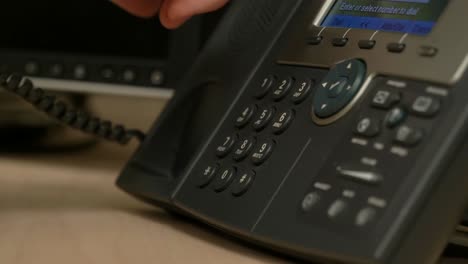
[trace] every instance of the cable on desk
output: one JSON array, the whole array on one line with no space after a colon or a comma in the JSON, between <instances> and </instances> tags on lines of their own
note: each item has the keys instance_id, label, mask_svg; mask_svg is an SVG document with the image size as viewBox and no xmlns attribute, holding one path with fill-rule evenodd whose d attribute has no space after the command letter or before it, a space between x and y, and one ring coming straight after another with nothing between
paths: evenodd
<instances>
[{"instance_id":1,"label":"cable on desk","mask_svg":"<svg viewBox=\"0 0 468 264\"><path fill-rule=\"evenodd\" d=\"M141 142L145 139L145 134L139 130L133 129L128 129L122 125L115 125L110 121L101 119L79 110L75 109L63 101L48 93L42 89L35 87L31 80L20 75L16 74L0 74L0 87L7 91L17 95L51 117L68 126L107 140L116 142L123 145L128 143L133 137Z\"/></svg>"}]
</instances>

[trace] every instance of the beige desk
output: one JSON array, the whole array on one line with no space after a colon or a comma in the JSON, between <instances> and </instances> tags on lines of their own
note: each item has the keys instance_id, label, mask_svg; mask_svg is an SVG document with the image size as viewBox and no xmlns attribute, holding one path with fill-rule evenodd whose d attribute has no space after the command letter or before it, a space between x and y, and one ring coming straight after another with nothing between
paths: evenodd
<instances>
[{"instance_id":1,"label":"beige desk","mask_svg":"<svg viewBox=\"0 0 468 264\"><path fill-rule=\"evenodd\" d=\"M120 170L133 151L133 147L122 148L118 146L105 144L89 150L69 154L27 155L0 155L0 264L95 264L214 263L252 264L263 263L283 263L287 261L247 247L232 241L212 231L173 216L136 200L116 188L114 182Z\"/></svg>"}]
</instances>

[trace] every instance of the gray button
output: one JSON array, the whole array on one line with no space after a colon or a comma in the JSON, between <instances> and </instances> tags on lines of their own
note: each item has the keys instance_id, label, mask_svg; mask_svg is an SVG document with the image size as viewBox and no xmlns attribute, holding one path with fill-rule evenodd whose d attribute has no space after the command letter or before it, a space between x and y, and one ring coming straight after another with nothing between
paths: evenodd
<instances>
[{"instance_id":1,"label":"gray button","mask_svg":"<svg viewBox=\"0 0 468 264\"><path fill-rule=\"evenodd\" d=\"M25 64L24 69L25 73L29 75L34 75L38 74L39 70L39 66L38 63L34 62L35 61L30 61Z\"/></svg>"},{"instance_id":2,"label":"gray button","mask_svg":"<svg viewBox=\"0 0 468 264\"><path fill-rule=\"evenodd\" d=\"M130 69L125 69L122 74L122 78L125 82L130 83L134 81L135 81L136 77L136 72L134 70Z\"/></svg>"},{"instance_id":3,"label":"gray button","mask_svg":"<svg viewBox=\"0 0 468 264\"><path fill-rule=\"evenodd\" d=\"M362 209L357 215L355 221L355 225L359 227L362 227L367 225L372 222L375 218L377 213L376 209L369 207Z\"/></svg>"},{"instance_id":4,"label":"gray button","mask_svg":"<svg viewBox=\"0 0 468 264\"><path fill-rule=\"evenodd\" d=\"M154 70L150 75L150 81L152 85L162 85L164 81L165 77L163 72L159 70Z\"/></svg>"},{"instance_id":5,"label":"gray button","mask_svg":"<svg viewBox=\"0 0 468 264\"><path fill-rule=\"evenodd\" d=\"M357 165L355 168L354 168L350 166L338 166L336 169L338 173L342 176L351 180L353 180L369 184L377 184L381 182L382 182L383 178L380 174L374 171L370 170L360 170Z\"/></svg>"},{"instance_id":6,"label":"gray button","mask_svg":"<svg viewBox=\"0 0 468 264\"><path fill-rule=\"evenodd\" d=\"M317 192L313 192L308 194L304 197L304 198L302 202L302 209L307 212L308 211L310 211L320 200L320 196Z\"/></svg>"},{"instance_id":7,"label":"gray button","mask_svg":"<svg viewBox=\"0 0 468 264\"><path fill-rule=\"evenodd\" d=\"M85 66L80 64L78 65L76 65L73 71L73 77L76 79L85 79L87 75L87 70Z\"/></svg>"},{"instance_id":8,"label":"gray button","mask_svg":"<svg viewBox=\"0 0 468 264\"><path fill-rule=\"evenodd\" d=\"M336 200L329 208L327 212L327 215L331 218L333 219L338 217L341 213L343 213L347 206L347 204L345 201L341 200Z\"/></svg>"}]
</instances>

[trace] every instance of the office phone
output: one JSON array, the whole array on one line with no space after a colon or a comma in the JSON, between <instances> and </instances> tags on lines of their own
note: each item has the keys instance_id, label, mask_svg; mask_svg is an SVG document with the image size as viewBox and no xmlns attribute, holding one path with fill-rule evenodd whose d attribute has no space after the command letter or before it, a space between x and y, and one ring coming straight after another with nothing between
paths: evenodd
<instances>
[{"instance_id":1,"label":"office phone","mask_svg":"<svg viewBox=\"0 0 468 264\"><path fill-rule=\"evenodd\" d=\"M149 132L147 137L123 171L117 183L124 190L141 199L172 211L190 216L245 241L316 263L423 264L436 262L463 216L467 203L468 141L468 38L466 34L468 2L464 0L254 0L235 1L200 56L180 84L176 94Z\"/></svg>"}]
</instances>

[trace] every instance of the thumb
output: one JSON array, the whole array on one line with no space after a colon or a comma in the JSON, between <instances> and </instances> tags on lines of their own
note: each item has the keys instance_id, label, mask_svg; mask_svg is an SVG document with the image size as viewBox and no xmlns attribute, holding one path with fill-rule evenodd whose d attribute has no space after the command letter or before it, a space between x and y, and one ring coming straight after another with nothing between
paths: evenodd
<instances>
[{"instance_id":1,"label":"thumb","mask_svg":"<svg viewBox=\"0 0 468 264\"><path fill-rule=\"evenodd\" d=\"M117 5L126 10L134 15L142 17L151 17L155 15L158 11L161 5L161 0L111 0L113 3Z\"/></svg>"},{"instance_id":2,"label":"thumb","mask_svg":"<svg viewBox=\"0 0 468 264\"><path fill-rule=\"evenodd\" d=\"M168 28L175 28L181 25L187 20L194 15L200 14L217 10L226 4L229 0L167 0L162 3L160 14L160 18L163 25Z\"/></svg>"}]
</instances>

